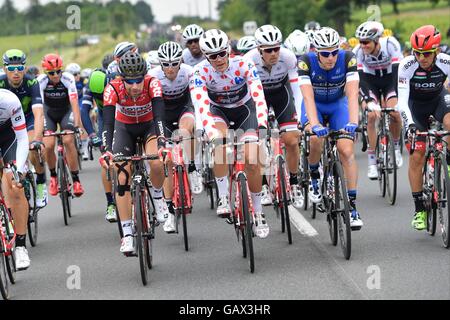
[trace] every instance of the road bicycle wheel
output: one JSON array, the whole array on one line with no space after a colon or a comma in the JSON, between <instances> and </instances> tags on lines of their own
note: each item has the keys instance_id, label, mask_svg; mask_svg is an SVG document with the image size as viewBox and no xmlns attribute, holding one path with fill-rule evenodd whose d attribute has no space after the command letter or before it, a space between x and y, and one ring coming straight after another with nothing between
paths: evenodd
<instances>
[{"instance_id":1,"label":"road bicycle wheel","mask_svg":"<svg viewBox=\"0 0 450 320\"><path fill-rule=\"evenodd\" d=\"M212 211L215 207L214 193L215 185L214 176L211 168L207 167L206 170L206 186L208 195L210 202L210 208Z\"/></svg>"},{"instance_id":2,"label":"road bicycle wheel","mask_svg":"<svg viewBox=\"0 0 450 320\"><path fill-rule=\"evenodd\" d=\"M437 184L438 198L439 217L441 229L441 233L444 247L449 249L450 245L450 205L449 201L450 197L450 179L448 169L448 164L446 158L444 154L440 154L438 161L439 164L435 173L438 179Z\"/></svg>"},{"instance_id":3,"label":"road bicycle wheel","mask_svg":"<svg viewBox=\"0 0 450 320\"><path fill-rule=\"evenodd\" d=\"M338 237L337 216L335 211L334 213L333 203L334 199L331 198L334 187L334 178L331 172L327 166L324 170L324 176L322 184L323 203L327 214L327 220L330 238L332 245L336 246L338 241Z\"/></svg>"},{"instance_id":4,"label":"road bicycle wheel","mask_svg":"<svg viewBox=\"0 0 450 320\"><path fill-rule=\"evenodd\" d=\"M28 201L29 209L29 213L27 225L28 225L28 234L30 243L32 247L35 247L37 243L38 231L38 210L36 203L36 185L32 171L28 171L26 175L25 195Z\"/></svg>"},{"instance_id":5,"label":"road bicycle wheel","mask_svg":"<svg viewBox=\"0 0 450 320\"><path fill-rule=\"evenodd\" d=\"M9 298L9 285L7 271L6 262L4 253L6 249L4 248L3 241L0 240L0 247L1 251L0 256L0 292L4 300L8 300Z\"/></svg>"},{"instance_id":6,"label":"road bicycle wheel","mask_svg":"<svg viewBox=\"0 0 450 320\"><path fill-rule=\"evenodd\" d=\"M58 181L59 185L61 202L62 202L63 212L64 223L67 227L68 222L69 210L70 210L68 202L68 195L67 174L66 169L63 158L59 158L58 161Z\"/></svg>"},{"instance_id":7,"label":"road bicycle wheel","mask_svg":"<svg viewBox=\"0 0 450 320\"><path fill-rule=\"evenodd\" d=\"M386 137L386 149L384 163L385 172L384 176L386 180L386 190L388 197L388 204L394 205L396 200L397 192L397 168L395 152L395 148L394 141L390 132Z\"/></svg>"},{"instance_id":8,"label":"road bicycle wheel","mask_svg":"<svg viewBox=\"0 0 450 320\"><path fill-rule=\"evenodd\" d=\"M141 190L141 186L137 183L134 195L134 202L133 202L136 225L136 243L140 266L140 270L142 282L145 287L148 282L148 272L147 259L148 245L146 236L147 232L146 227L145 207L144 203L145 199L145 194Z\"/></svg>"},{"instance_id":9,"label":"road bicycle wheel","mask_svg":"<svg viewBox=\"0 0 450 320\"><path fill-rule=\"evenodd\" d=\"M385 151L384 136L380 136L382 135L380 134L377 136L377 140L375 154L376 158L378 175L378 179L380 191L382 197L385 197L386 193L386 180L385 173L386 175L385 168L385 155L384 157Z\"/></svg>"},{"instance_id":10,"label":"road bicycle wheel","mask_svg":"<svg viewBox=\"0 0 450 320\"><path fill-rule=\"evenodd\" d=\"M435 179L438 175L435 169L434 160L433 155L427 155L423 171L423 193L424 203L427 215L427 219L426 230L431 236L435 236L436 226L436 212L437 208L434 200L434 193L437 186L435 183ZM432 172L430 172L432 167L436 174L436 175Z\"/></svg>"},{"instance_id":11,"label":"road bicycle wheel","mask_svg":"<svg viewBox=\"0 0 450 320\"><path fill-rule=\"evenodd\" d=\"M78 157L77 156L79 168L80 173L82 170L82 164L83 160L82 145L81 138L79 134L75 134L75 139L74 139Z\"/></svg>"},{"instance_id":12,"label":"road bicycle wheel","mask_svg":"<svg viewBox=\"0 0 450 320\"><path fill-rule=\"evenodd\" d=\"M301 187L304 199L303 208L306 211L308 208L308 204L309 198L308 200L309 182L309 167L308 160L306 156L306 151L301 147L300 163L299 168L300 177L299 186Z\"/></svg>"},{"instance_id":13,"label":"road bicycle wheel","mask_svg":"<svg viewBox=\"0 0 450 320\"><path fill-rule=\"evenodd\" d=\"M344 174L341 163L338 161L334 163L334 207L336 213L340 242L341 246L344 257L348 260L351 255L351 238L350 215L350 209L346 186L345 181Z\"/></svg>"},{"instance_id":14,"label":"road bicycle wheel","mask_svg":"<svg viewBox=\"0 0 450 320\"><path fill-rule=\"evenodd\" d=\"M290 220L289 211L289 206L286 181L286 173L285 162L283 158L279 156L278 161L278 165L279 175L281 190L281 197L280 202L281 208L281 212L282 218L284 215L284 224L282 229L286 229L288 238L288 243L292 245L292 237Z\"/></svg>"},{"instance_id":15,"label":"road bicycle wheel","mask_svg":"<svg viewBox=\"0 0 450 320\"><path fill-rule=\"evenodd\" d=\"M186 205L187 205L185 197L185 190L186 186L184 184L185 179L184 175L186 174L182 166L177 166L177 171L179 192L180 200L179 198L179 203L180 207L177 214L181 215L183 228L183 234L185 250L187 251L189 250L188 237L187 231L186 210Z\"/></svg>"},{"instance_id":16,"label":"road bicycle wheel","mask_svg":"<svg viewBox=\"0 0 450 320\"><path fill-rule=\"evenodd\" d=\"M15 284L16 280L16 266L14 254L14 248L7 254L5 254L5 257L6 267L9 279L12 284ZM12 236L9 236L14 234L14 230L10 230L11 222L10 222L8 214L6 212L7 208L2 205L3 217L4 220L2 222L5 227L5 232L7 240L7 241L11 241Z\"/></svg>"},{"instance_id":17,"label":"road bicycle wheel","mask_svg":"<svg viewBox=\"0 0 450 320\"><path fill-rule=\"evenodd\" d=\"M147 231L148 235L147 240L148 247L147 252L147 267L152 270L153 260L153 244L152 242L154 238L155 234L155 213L153 201L151 197L150 187L146 182L146 195L145 200L146 198L145 204L146 202L146 208L147 227L148 225Z\"/></svg>"},{"instance_id":18,"label":"road bicycle wheel","mask_svg":"<svg viewBox=\"0 0 450 320\"><path fill-rule=\"evenodd\" d=\"M247 181L245 175L241 173L238 178L238 181L241 194L241 203L242 215L244 220L245 236L245 242L249 260L249 264L250 272L254 274L255 264L254 259L253 236L252 225L253 223L250 210L249 202L247 185Z\"/></svg>"}]
</instances>

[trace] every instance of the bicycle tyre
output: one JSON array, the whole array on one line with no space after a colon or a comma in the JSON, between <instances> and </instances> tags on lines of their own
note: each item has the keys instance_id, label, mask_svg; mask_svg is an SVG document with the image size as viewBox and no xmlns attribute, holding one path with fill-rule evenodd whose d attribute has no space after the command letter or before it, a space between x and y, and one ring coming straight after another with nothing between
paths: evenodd
<instances>
[{"instance_id":1,"label":"bicycle tyre","mask_svg":"<svg viewBox=\"0 0 450 320\"><path fill-rule=\"evenodd\" d=\"M338 161L334 163L334 177L335 197L334 202L335 210L340 212L337 215L338 229L341 247L345 258L349 261L351 254L351 238L350 215L350 208L344 176L344 172L341 163Z\"/></svg>"},{"instance_id":2,"label":"bicycle tyre","mask_svg":"<svg viewBox=\"0 0 450 320\"><path fill-rule=\"evenodd\" d=\"M146 239L144 233L145 233L144 228L145 223L144 220L144 216L142 202L143 201L141 191L141 187L138 183L135 188L134 197L134 202L133 202L136 226L136 242L137 252L139 259L141 278L143 284L145 287L148 283L148 277L147 260L145 246Z\"/></svg>"},{"instance_id":3,"label":"bicycle tyre","mask_svg":"<svg viewBox=\"0 0 450 320\"><path fill-rule=\"evenodd\" d=\"M81 138L79 134L75 134L75 138L74 140L77 153L78 157L77 157L79 168L80 173L82 170L83 155L82 150L82 145Z\"/></svg>"},{"instance_id":4,"label":"bicycle tyre","mask_svg":"<svg viewBox=\"0 0 450 320\"><path fill-rule=\"evenodd\" d=\"M117 179L116 172L114 169L111 169L112 175L111 173L112 187L112 194L114 198L114 203L116 203L117 182L116 177ZM120 237L121 240L123 237L123 232L121 223L119 210L117 204L116 207L116 211L117 225Z\"/></svg>"},{"instance_id":5,"label":"bicycle tyre","mask_svg":"<svg viewBox=\"0 0 450 320\"><path fill-rule=\"evenodd\" d=\"M280 175L281 187L281 191L282 199L280 199L284 213L284 221L287 232L288 239L288 243L292 245L292 237L290 220L289 211L289 205L287 193L286 177L285 175L286 171L285 166L285 162L283 158L279 157L278 163Z\"/></svg>"},{"instance_id":6,"label":"bicycle tyre","mask_svg":"<svg viewBox=\"0 0 450 320\"><path fill-rule=\"evenodd\" d=\"M7 272L11 285L16 283L16 267L14 253L15 248L13 248L9 253L9 255L5 255L5 259ZM12 233L9 227L10 226L9 217L5 210L7 210L2 204L2 209L4 213L3 218L4 216L4 220L3 222L5 227L5 231L7 239L7 241L11 241L10 236L8 235L13 234L13 230Z\"/></svg>"},{"instance_id":7,"label":"bicycle tyre","mask_svg":"<svg viewBox=\"0 0 450 320\"><path fill-rule=\"evenodd\" d=\"M66 177L66 186L69 186L66 188L67 200L67 205L68 217L70 218L72 217L71 206L72 193L73 181L71 181L72 177L70 173L70 170L67 164L66 165L66 171L65 169Z\"/></svg>"},{"instance_id":8,"label":"bicycle tyre","mask_svg":"<svg viewBox=\"0 0 450 320\"><path fill-rule=\"evenodd\" d=\"M147 252L147 265L148 269L152 269L153 263L153 246L152 242L154 238L155 232L154 208L153 201L151 197L150 186L146 182L146 195L147 193L146 199L147 211L146 209L147 215L147 222L148 226L147 231L148 235L147 240L148 247Z\"/></svg>"},{"instance_id":9,"label":"bicycle tyre","mask_svg":"<svg viewBox=\"0 0 450 320\"><path fill-rule=\"evenodd\" d=\"M435 174L433 174L433 184L432 188L429 187L427 182L430 175L428 162L432 160L430 159L432 155L427 155L424 166L423 173L423 193L425 209L426 209L427 219L426 228L427 232L430 236L434 236L436 231L436 206L434 202L434 190L436 189L435 178L439 169L435 167Z\"/></svg>"},{"instance_id":10,"label":"bicycle tyre","mask_svg":"<svg viewBox=\"0 0 450 320\"><path fill-rule=\"evenodd\" d=\"M250 215L250 211L247 188L247 183L245 175L241 173L238 178L238 182L240 187L241 195L241 201L242 213L245 223L244 227L245 229L245 239L246 247L248 255L250 272L253 273L255 268L254 255L253 238L252 223Z\"/></svg>"},{"instance_id":11,"label":"bicycle tyre","mask_svg":"<svg viewBox=\"0 0 450 320\"><path fill-rule=\"evenodd\" d=\"M57 172L59 188L60 198L62 203L64 224L67 226L68 224L68 211L67 200L68 202L67 195L66 191L67 189L67 182L65 169L66 171L66 169L63 158L59 158L58 161L58 167Z\"/></svg>"},{"instance_id":12,"label":"bicycle tyre","mask_svg":"<svg viewBox=\"0 0 450 320\"><path fill-rule=\"evenodd\" d=\"M180 209L178 214L180 214L182 218L183 232L184 243L185 251L189 250L188 236L187 231L186 210L185 206L186 206L185 192L184 177L185 171L184 171L182 166L177 166L177 172L179 185L180 203Z\"/></svg>"},{"instance_id":13,"label":"bicycle tyre","mask_svg":"<svg viewBox=\"0 0 450 320\"><path fill-rule=\"evenodd\" d=\"M9 287L7 271L6 262L4 253L5 249L3 245L3 241L0 241L0 247L1 251L0 256L0 292L4 300L9 300Z\"/></svg>"},{"instance_id":14,"label":"bicycle tyre","mask_svg":"<svg viewBox=\"0 0 450 320\"><path fill-rule=\"evenodd\" d=\"M382 197L385 197L386 193L386 182L385 175L384 158L382 148L382 144L381 142L383 138L380 133L379 135L378 133L377 140L375 154L377 167L378 175L378 179L380 192Z\"/></svg>"},{"instance_id":15,"label":"bicycle tyre","mask_svg":"<svg viewBox=\"0 0 450 320\"><path fill-rule=\"evenodd\" d=\"M207 192L209 197L210 203L210 208L212 211L215 207L214 196L214 185L215 183L214 178L212 173L212 169L208 167L206 170L207 174L206 175L206 184Z\"/></svg>"},{"instance_id":16,"label":"bicycle tyre","mask_svg":"<svg viewBox=\"0 0 450 320\"><path fill-rule=\"evenodd\" d=\"M338 238L337 217L335 213L333 212L333 208L332 203L334 200L328 198L329 195L327 183L329 182L331 183L330 178L331 180L329 169L327 166L324 171L324 176L322 184L323 200L324 205L327 213L327 220L330 238L331 242L333 246L337 246Z\"/></svg>"},{"instance_id":17,"label":"bicycle tyre","mask_svg":"<svg viewBox=\"0 0 450 320\"><path fill-rule=\"evenodd\" d=\"M390 133L385 137L387 138L386 145L387 152L385 154L385 174L384 176L386 180L386 189L388 202L390 205L394 205L396 201L397 193L397 172L398 170L396 162L395 147L393 138Z\"/></svg>"},{"instance_id":18,"label":"bicycle tyre","mask_svg":"<svg viewBox=\"0 0 450 320\"><path fill-rule=\"evenodd\" d=\"M308 172L309 167L308 160L305 154L306 152L307 151L300 149L302 150L300 162L300 166L299 170L301 177L301 181L299 184L303 190L304 202L303 206L303 210L308 210L309 201L308 197L309 187L309 176Z\"/></svg>"},{"instance_id":19,"label":"bicycle tyre","mask_svg":"<svg viewBox=\"0 0 450 320\"><path fill-rule=\"evenodd\" d=\"M448 169L448 164L445 155L441 153L439 157L439 180L438 191L440 195L439 198L439 211L441 230L442 239L444 247L448 249L450 246L450 179Z\"/></svg>"},{"instance_id":20,"label":"bicycle tyre","mask_svg":"<svg viewBox=\"0 0 450 320\"><path fill-rule=\"evenodd\" d=\"M36 203L36 185L32 171L28 171L26 177L28 184L28 191L26 192L26 196L28 201L29 207L29 214L27 223L29 240L31 247L35 247L37 243L38 231L38 210Z\"/></svg>"}]
</instances>

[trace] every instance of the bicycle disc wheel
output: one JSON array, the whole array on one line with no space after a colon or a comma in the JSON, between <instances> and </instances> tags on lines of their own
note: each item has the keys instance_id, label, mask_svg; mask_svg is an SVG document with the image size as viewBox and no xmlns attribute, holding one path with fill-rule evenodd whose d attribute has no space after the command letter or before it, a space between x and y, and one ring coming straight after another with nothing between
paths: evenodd
<instances>
[{"instance_id":1,"label":"bicycle disc wheel","mask_svg":"<svg viewBox=\"0 0 450 320\"><path fill-rule=\"evenodd\" d=\"M280 176L281 188L281 193L282 199L281 197L280 202L284 216L284 223L286 228L288 239L288 243L292 245L292 237L290 220L289 211L289 205L287 192L286 177L286 173L285 162L283 158L279 157L278 163L278 167Z\"/></svg>"},{"instance_id":2,"label":"bicycle disc wheel","mask_svg":"<svg viewBox=\"0 0 450 320\"><path fill-rule=\"evenodd\" d=\"M345 258L348 260L351 255L351 239L350 216L350 208L348 198L346 185L345 184L344 173L340 162L335 162L334 167L334 186L335 190L334 205L334 209L337 213L336 215L339 235L341 247Z\"/></svg>"},{"instance_id":3,"label":"bicycle disc wheel","mask_svg":"<svg viewBox=\"0 0 450 320\"><path fill-rule=\"evenodd\" d=\"M389 204L394 205L396 200L397 192L397 168L395 152L395 148L394 141L391 134L386 135L386 141L385 164L385 172L384 176L386 181L386 191L388 196L387 198Z\"/></svg>"},{"instance_id":4,"label":"bicycle disc wheel","mask_svg":"<svg viewBox=\"0 0 450 320\"><path fill-rule=\"evenodd\" d=\"M180 213L182 217L183 233L185 251L189 251L188 236L187 232L186 209L185 192L184 177L185 171L183 171L183 167L181 166L177 166L177 172L179 184L180 204Z\"/></svg>"},{"instance_id":5,"label":"bicycle disc wheel","mask_svg":"<svg viewBox=\"0 0 450 320\"><path fill-rule=\"evenodd\" d=\"M438 175L437 171L435 175L431 176L430 170L431 164L428 163L434 160L428 155L425 162L423 173L423 193L424 203L427 215L427 219L426 230L431 236L435 236L436 226L436 207L434 203L434 191L437 187L435 179ZM433 178L433 181L429 180Z\"/></svg>"},{"instance_id":6,"label":"bicycle disc wheel","mask_svg":"<svg viewBox=\"0 0 450 320\"><path fill-rule=\"evenodd\" d=\"M67 191L68 185L67 187L66 171L64 162L62 158L61 158L59 159L58 160L58 181L59 185L61 202L62 202L63 212L64 223L67 227L68 223L68 206L67 201L68 203Z\"/></svg>"},{"instance_id":7,"label":"bicycle disc wheel","mask_svg":"<svg viewBox=\"0 0 450 320\"><path fill-rule=\"evenodd\" d=\"M249 264L250 272L254 273L255 264L254 261L253 235L252 226L252 221L250 209L249 204L247 188L247 182L244 174L240 174L238 179L240 187L241 195L241 203L242 213L245 223L245 242L249 260Z\"/></svg>"},{"instance_id":8,"label":"bicycle disc wheel","mask_svg":"<svg viewBox=\"0 0 450 320\"><path fill-rule=\"evenodd\" d=\"M445 248L450 248L450 201L450 179L448 169L448 164L445 155L441 154L439 158L439 164L437 169L438 173L437 178L438 182L437 186L439 205L439 215L443 244Z\"/></svg>"},{"instance_id":9,"label":"bicycle disc wheel","mask_svg":"<svg viewBox=\"0 0 450 320\"><path fill-rule=\"evenodd\" d=\"M36 185L32 171L28 171L26 177L27 183L27 187L25 191L29 206L29 214L27 224L28 229L29 241L32 247L35 247L37 243L38 231L38 210L36 203Z\"/></svg>"},{"instance_id":10,"label":"bicycle disc wheel","mask_svg":"<svg viewBox=\"0 0 450 320\"><path fill-rule=\"evenodd\" d=\"M137 252L139 259L141 277L143 285L146 286L148 282L148 276L147 261L145 245L146 240L144 227L145 225L143 208L142 203L145 199L142 200L141 187L138 183L135 190L134 203L133 202L136 225L136 240Z\"/></svg>"},{"instance_id":11,"label":"bicycle disc wheel","mask_svg":"<svg viewBox=\"0 0 450 320\"><path fill-rule=\"evenodd\" d=\"M385 174L384 159L385 159L384 155L383 144L381 143L383 138L381 135L378 135L377 138L376 148L375 152L377 167L378 175L378 179L380 191L382 197L385 197L386 193L386 183Z\"/></svg>"}]
</instances>

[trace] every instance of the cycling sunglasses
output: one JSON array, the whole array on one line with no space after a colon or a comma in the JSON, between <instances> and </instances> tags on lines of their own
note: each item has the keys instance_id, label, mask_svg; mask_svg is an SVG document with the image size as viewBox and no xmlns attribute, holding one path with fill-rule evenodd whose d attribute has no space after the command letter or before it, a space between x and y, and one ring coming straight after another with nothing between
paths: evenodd
<instances>
[{"instance_id":1,"label":"cycling sunglasses","mask_svg":"<svg viewBox=\"0 0 450 320\"><path fill-rule=\"evenodd\" d=\"M179 66L179 65L181 61L177 61L179 62L171 62L173 63L167 62L161 62L162 67L166 68L171 67L175 67Z\"/></svg>"},{"instance_id":2,"label":"cycling sunglasses","mask_svg":"<svg viewBox=\"0 0 450 320\"><path fill-rule=\"evenodd\" d=\"M279 47L265 48L261 50L264 51L266 53L279 52L281 48L278 46Z\"/></svg>"},{"instance_id":3,"label":"cycling sunglasses","mask_svg":"<svg viewBox=\"0 0 450 320\"><path fill-rule=\"evenodd\" d=\"M225 49L225 51L223 51L213 54L207 55L207 58L212 61L217 60L219 56L220 57L223 58L228 55L228 53Z\"/></svg>"},{"instance_id":4,"label":"cycling sunglasses","mask_svg":"<svg viewBox=\"0 0 450 320\"><path fill-rule=\"evenodd\" d=\"M55 71L47 71L46 73L49 75L54 76L55 74L60 75L62 72L62 70L57 70Z\"/></svg>"},{"instance_id":5,"label":"cycling sunglasses","mask_svg":"<svg viewBox=\"0 0 450 320\"><path fill-rule=\"evenodd\" d=\"M7 69L9 72L14 72L16 70L21 71L19 72L24 71L25 67L24 65L9 65L8 64Z\"/></svg>"},{"instance_id":6,"label":"cycling sunglasses","mask_svg":"<svg viewBox=\"0 0 450 320\"><path fill-rule=\"evenodd\" d=\"M339 51L339 49L335 49L337 50L329 51L318 51L318 52L322 57L327 58L331 55L333 56L333 57L337 55Z\"/></svg>"},{"instance_id":7,"label":"cycling sunglasses","mask_svg":"<svg viewBox=\"0 0 450 320\"><path fill-rule=\"evenodd\" d=\"M189 40L186 42L189 46L190 45L193 43L198 43L199 41L199 39L191 39L193 40Z\"/></svg>"},{"instance_id":8,"label":"cycling sunglasses","mask_svg":"<svg viewBox=\"0 0 450 320\"><path fill-rule=\"evenodd\" d=\"M360 40L360 42L359 40L360 44L365 45L369 44L371 41L372 40Z\"/></svg>"},{"instance_id":9,"label":"cycling sunglasses","mask_svg":"<svg viewBox=\"0 0 450 320\"><path fill-rule=\"evenodd\" d=\"M422 55L426 58L430 57L431 55L435 53L437 49L429 50L425 51L415 50L414 48L413 52L416 58L418 58Z\"/></svg>"},{"instance_id":10,"label":"cycling sunglasses","mask_svg":"<svg viewBox=\"0 0 450 320\"><path fill-rule=\"evenodd\" d=\"M144 79L143 77L141 78L127 79L123 79L124 81L125 82L130 85L137 84L141 83Z\"/></svg>"}]
</instances>

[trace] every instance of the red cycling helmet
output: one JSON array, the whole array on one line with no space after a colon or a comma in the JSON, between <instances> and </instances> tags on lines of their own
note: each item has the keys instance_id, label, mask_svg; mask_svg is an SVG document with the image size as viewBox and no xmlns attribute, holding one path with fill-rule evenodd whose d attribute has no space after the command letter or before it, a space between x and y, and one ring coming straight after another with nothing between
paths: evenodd
<instances>
[{"instance_id":1,"label":"red cycling helmet","mask_svg":"<svg viewBox=\"0 0 450 320\"><path fill-rule=\"evenodd\" d=\"M63 61L61 57L59 55L55 54L48 54L44 56L42 62L42 68L46 71L48 71L62 69L63 65Z\"/></svg>"},{"instance_id":2,"label":"red cycling helmet","mask_svg":"<svg viewBox=\"0 0 450 320\"><path fill-rule=\"evenodd\" d=\"M432 25L426 25L417 29L411 36L410 41L413 49L422 51L426 51L435 49L439 47L441 39L441 35L438 29Z\"/></svg>"}]
</instances>

